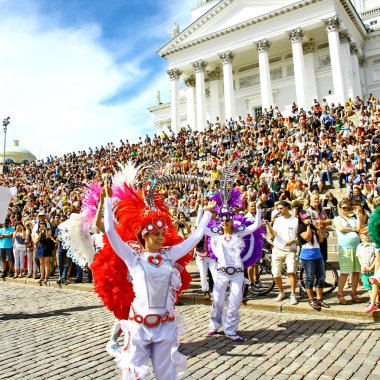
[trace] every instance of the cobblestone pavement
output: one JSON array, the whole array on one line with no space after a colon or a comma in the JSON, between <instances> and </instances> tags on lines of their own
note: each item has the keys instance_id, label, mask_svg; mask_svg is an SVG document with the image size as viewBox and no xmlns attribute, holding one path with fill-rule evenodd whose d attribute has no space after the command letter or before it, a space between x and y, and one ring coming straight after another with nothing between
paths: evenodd
<instances>
[{"instance_id":1,"label":"cobblestone pavement","mask_svg":"<svg viewBox=\"0 0 380 380\"><path fill-rule=\"evenodd\" d=\"M379 324L354 321L347 321L306 316L256 312L251 309L242 309L240 332L248 341L238 344L226 339L222 335L206 338L209 310L209 306L196 305L177 307L183 313L189 329L181 338L181 351L188 356L189 373L184 378L189 380L208 379L250 380L285 379L367 379L375 380L380 379L380 333ZM120 379L115 365L104 349L113 320L111 313L107 312L93 293L27 286L10 283L0 283L0 379L40 380L85 379L98 379L107 380Z\"/></svg>"}]
</instances>

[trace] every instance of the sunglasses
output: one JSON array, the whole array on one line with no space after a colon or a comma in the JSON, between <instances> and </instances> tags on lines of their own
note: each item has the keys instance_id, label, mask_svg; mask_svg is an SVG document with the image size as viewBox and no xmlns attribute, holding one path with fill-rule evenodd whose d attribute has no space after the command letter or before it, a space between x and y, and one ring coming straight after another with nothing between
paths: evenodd
<instances>
[{"instance_id":1,"label":"sunglasses","mask_svg":"<svg viewBox=\"0 0 380 380\"><path fill-rule=\"evenodd\" d=\"M347 207L345 206L341 206L342 211L343 210L347 210Z\"/></svg>"}]
</instances>

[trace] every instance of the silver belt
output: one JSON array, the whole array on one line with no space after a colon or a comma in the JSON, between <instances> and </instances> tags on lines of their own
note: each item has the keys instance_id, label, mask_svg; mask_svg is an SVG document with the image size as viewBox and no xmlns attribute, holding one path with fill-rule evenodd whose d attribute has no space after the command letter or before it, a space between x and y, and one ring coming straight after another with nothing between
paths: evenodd
<instances>
[{"instance_id":1,"label":"silver belt","mask_svg":"<svg viewBox=\"0 0 380 380\"><path fill-rule=\"evenodd\" d=\"M244 269L242 268L237 268L229 266L230 267L221 267L217 268L217 271L227 273L225 274L232 275L236 273L240 273L244 272Z\"/></svg>"}]
</instances>

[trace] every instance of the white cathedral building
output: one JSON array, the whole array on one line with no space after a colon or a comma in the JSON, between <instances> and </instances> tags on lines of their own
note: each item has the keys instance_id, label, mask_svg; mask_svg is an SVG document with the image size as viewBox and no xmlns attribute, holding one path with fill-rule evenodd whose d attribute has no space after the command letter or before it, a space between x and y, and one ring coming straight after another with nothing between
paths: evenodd
<instances>
[{"instance_id":1,"label":"white cathedral building","mask_svg":"<svg viewBox=\"0 0 380 380\"><path fill-rule=\"evenodd\" d=\"M171 91L171 103L161 103L159 97L156 105L149 108L158 131L169 126L175 131L188 124L193 130L203 130L208 120L214 122L218 115L221 121L241 115L244 119L247 114L257 115L270 105L277 106L286 115L293 101L305 109L310 109L314 98L342 104L349 98L366 97L371 93L380 100L380 0L199 0L196 8L192 10L192 23L180 32L173 30L173 38L165 45L159 49L158 54L168 61L168 81Z\"/></svg>"}]
</instances>

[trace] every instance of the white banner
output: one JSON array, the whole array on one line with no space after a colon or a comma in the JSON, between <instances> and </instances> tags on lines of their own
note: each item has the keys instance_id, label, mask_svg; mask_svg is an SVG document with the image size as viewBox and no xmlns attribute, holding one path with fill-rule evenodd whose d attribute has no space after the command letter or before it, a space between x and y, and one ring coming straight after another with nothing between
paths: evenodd
<instances>
[{"instance_id":1,"label":"white banner","mask_svg":"<svg viewBox=\"0 0 380 380\"><path fill-rule=\"evenodd\" d=\"M12 189L7 187L0 186L0 223L3 224L5 220L8 213L8 209L10 201L13 196L15 196L15 193L13 187Z\"/></svg>"}]
</instances>

